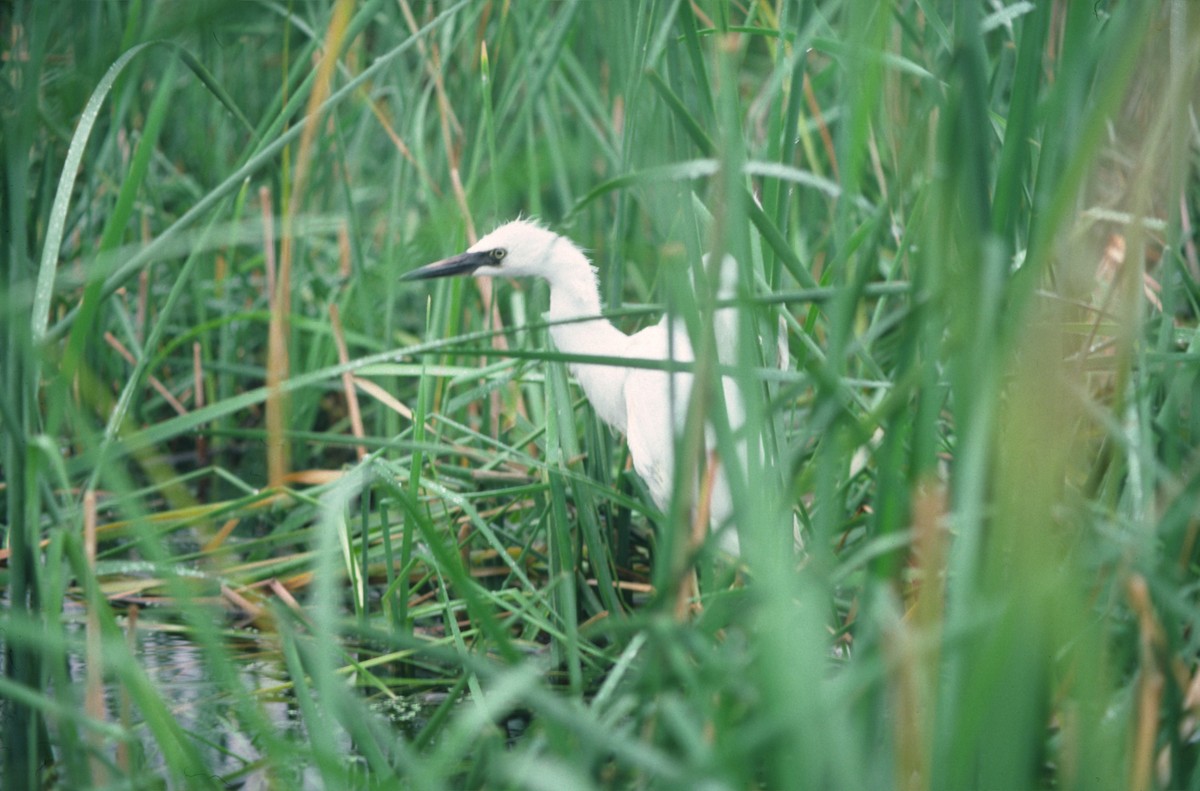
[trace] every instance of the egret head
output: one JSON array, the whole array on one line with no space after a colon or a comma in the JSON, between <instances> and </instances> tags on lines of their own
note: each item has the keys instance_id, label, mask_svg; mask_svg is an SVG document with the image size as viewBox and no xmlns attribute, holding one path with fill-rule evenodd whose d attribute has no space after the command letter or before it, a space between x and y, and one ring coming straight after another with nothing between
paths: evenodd
<instances>
[{"instance_id":1,"label":"egret head","mask_svg":"<svg viewBox=\"0 0 1200 791\"><path fill-rule=\"evenodd\" d=\"M584 258L569 240L528 220L515 220L499 227L482 238L463 253L422 267L401 275L404 280L426 279L458 275L521 277L534 276L553 281L559 269L575 258Z\"/></svg>"}]
</instances>

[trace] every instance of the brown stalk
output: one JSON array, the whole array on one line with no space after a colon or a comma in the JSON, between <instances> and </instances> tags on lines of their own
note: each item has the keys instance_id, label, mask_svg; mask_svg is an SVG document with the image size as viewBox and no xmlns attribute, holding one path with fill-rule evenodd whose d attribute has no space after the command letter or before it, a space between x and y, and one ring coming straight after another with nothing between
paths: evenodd
<instances>
[{"instance_id":1,"label":"brown stalk","mask_svg":"<svg viewBox=\"0 0 1200 791\"><path fill-rule=\"evenodd\" d=\"M1155 750L1165 677L1156 655L1166 641L1154 612L1147 583L1141 575L1134 575L1127 581L1127 594L1139 623L1139 676L1137 684L1135 721L1132 737L1132 754L1128 787L1134 791L1155 788L1154 777Z\"/></svg>"},{"instance_id":2,"label":"brown stalk","mask_svg":"<svg viewBox=\"0 0 1200 791\"><path fill-rule=\"evenodd\" d=\"M179 415L185 415L189 412L183 405L166 387L161 381L152 375L147 375L148 382ZM136 359L111 332L106 331L104 336L107 343L114 349L131 365L136 365Z\"/></svg>"},{"instance_id":3,"label":"brown stalk","mask_svg":"<svg viewBox=\"0 0 1200 791\"><path fill-rule=\"evenodd\" d=\"M813 115L818 125L818 130L830 162L834 181L840 181L839 169L833 140L817 99L809 75L805 72L802 83L804 95L810 111Z\"/></svg>"},{"instance_id":4,"label":"brown stalk","mask_svg":"<svg viewBox=\"0 0 1200 791\"><path fill-rule=\"evenodd\" d=\"M317 66L317 74L307 107L305 126L302 133L289 198L282 220L278 276L272 296L268 344L267 376L268 394L266 404L268 480L272 486L281 484L290 470L290 455L285 434L289 401L280 386L290 375L288 339L290 333L291 277L293 262L293 223L300 209L313 156L313 146L320 120L317 111L330 94L331 79L345 38L353 6L352 0L339 0L335 6Z\"/></svg>"},{"instance_id":5,"label":"brown stalk","mask_svg":"<svg viewBox=\"0 0 1200 791\"><path fill-rule=\"evenodd\" d=\"M362 440L365 434L352 373L347 370L340 374L347 404L352 433L356 438ZM349 362L348 351L340 318L340 313L336 304L331 304L329 308L334 338L340 364L345 365ZM359 444L356 448L357 459L361 460L366 457L367 451L365 445Z\"/></svg>"}]
</instances>

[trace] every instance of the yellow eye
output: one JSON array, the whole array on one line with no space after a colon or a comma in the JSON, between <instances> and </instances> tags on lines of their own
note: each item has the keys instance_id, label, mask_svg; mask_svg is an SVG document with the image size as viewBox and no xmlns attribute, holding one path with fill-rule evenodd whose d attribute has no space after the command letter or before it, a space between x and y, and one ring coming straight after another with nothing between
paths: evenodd
<instances>
[{"instance_id":1,"label":"yellow eye","mask_svg":"<svg viewBox=\"0 0 1200 791\"><path fill-rule=\"evenodd\" d=\"M491 258L498 262L499 262L506 256L507 252L504 248L497 248L490 251Z\"/></svg>"}]
</instances>

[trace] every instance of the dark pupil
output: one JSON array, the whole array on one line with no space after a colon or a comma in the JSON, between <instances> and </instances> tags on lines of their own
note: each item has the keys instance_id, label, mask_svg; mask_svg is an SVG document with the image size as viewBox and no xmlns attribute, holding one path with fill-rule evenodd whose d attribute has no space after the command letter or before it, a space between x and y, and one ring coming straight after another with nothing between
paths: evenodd
<instances>
[{"instance_id":1,"label":"dark pupil","mask_svg":"<svg viewBox=\"0 0 1200 791\"><path fill-rule=\"evenodd\" d=\"M505 257L505 250L501 249L495 249L491 252L491 256L498 261Z\"/></svg>"}]
</instances>

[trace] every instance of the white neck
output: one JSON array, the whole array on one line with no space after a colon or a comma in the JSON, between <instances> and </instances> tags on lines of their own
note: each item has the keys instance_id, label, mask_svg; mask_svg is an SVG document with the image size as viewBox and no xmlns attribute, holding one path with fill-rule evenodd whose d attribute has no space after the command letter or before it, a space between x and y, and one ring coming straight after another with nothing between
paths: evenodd
<instances>
[{"instance_id":1,"label":"white neck","mask_svg":"<svg viewBox=\"0 0 1200 791\"><path fill-rule=\"evenodd\" d=\"M554 260L553 269L544 274L551 288L550 314L553 319L565 319L597 315L602 311L596 271L586 256L566 240L559 239L553 250Z\"/></svg>"},{"instance_id":2,"label":"white neck","mask_svg":"<svg viewBox=\"0 0 1200 791\"><path fill-rule=\"evenodd\" d=\"M567 250L556 250L558 256L553 274L547 278L550 285L550 309L547 317L551 322L566 321L599 315L602 310L596 273L587 258L570 244L559 246ZM570 367L597 413L606 423L623 432L627 429L623 388L627 369L609 365L589 365L572 363ZM551 325L550 334L558 350L564 353L609 356L624 356L628 338L605 318Z\"/></svg>"}]
</instances>

